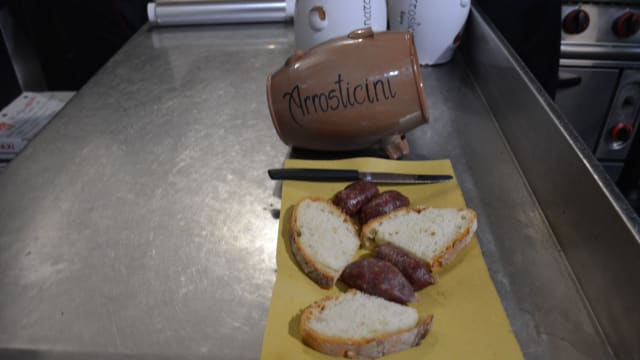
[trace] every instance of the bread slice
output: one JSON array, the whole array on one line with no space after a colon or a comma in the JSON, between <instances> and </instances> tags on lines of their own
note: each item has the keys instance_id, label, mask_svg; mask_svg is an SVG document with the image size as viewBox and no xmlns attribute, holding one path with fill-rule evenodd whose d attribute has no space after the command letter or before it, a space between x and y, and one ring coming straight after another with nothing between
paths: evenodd
<instances>
[{"instance_id":1,"label":"bread slice","mask_svg":"<svg viewBox=\"0 0 640 360\"><path fill-rule=\"evenodd\" d=\"M360 243L356 229L350 218L328 200L308 197L298 202L294 209L291 224L290 240L292 252L303 271L315 282L323 288L327 289L333 286L344 268L349 264L357 252Z\"/></svg>"},{"instance_id":2,"label":"bread slice","mask_svg":"<svg viewBox=\"0 0 640 360\"><path fill-rule=\"evenodd\" d=\"M433 208L419 207L417 208L405 208L399 209L384 216L373 220L364 226L361 232L361 238L363 242L372 241L378 244L390 243L412 253L425 261L432 271L437 271L444 265L452 261L462 248L468 244L477 228L477 214L470 209Z\"/></svg>"},{"instance_id":3,"label":"bread slice","mask_svg":"<svg viewBox=\"0 0 640 360\"><path fill-rule=\"evenodd\" d=\"M329 355L363 359L375 358L417 346L427 335L431 327L433 316L430 315L420 320L417 311L410 307L394 303L378 297L370 295L354 290L324 298L307 307L302 313L300 321L300 332L304 343L321 352Z\"/></svg>"}]
</instances>

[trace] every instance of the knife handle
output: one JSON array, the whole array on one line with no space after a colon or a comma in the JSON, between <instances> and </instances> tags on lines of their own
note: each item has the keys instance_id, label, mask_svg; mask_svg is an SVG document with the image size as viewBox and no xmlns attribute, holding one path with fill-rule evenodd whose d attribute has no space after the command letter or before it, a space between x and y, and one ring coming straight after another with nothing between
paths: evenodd
<instances>
[{"instance_id":1,"label":"knife handle","mask_svg":"<svg viewBox=\"0 0 640 360\"><path fill-rule=\"evenodd\" d=\"M270 178L274 180L295 180L318 181L350 181L359 180L359 172L356 170L340 170L318 169L309 169L290 168L286 169L269 169L268 172Z\"/></svg>"}]
</instances>

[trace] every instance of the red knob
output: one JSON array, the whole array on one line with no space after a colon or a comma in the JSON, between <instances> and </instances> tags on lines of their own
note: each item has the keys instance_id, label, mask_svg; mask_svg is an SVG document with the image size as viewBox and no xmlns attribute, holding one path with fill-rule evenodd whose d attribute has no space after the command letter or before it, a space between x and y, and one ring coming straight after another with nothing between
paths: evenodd
<instances>
[{"instance_id":1,"label":"red knob","mask_svg":"<svg viewBox=\"0 0 640 360\"><path fill-rule=\"evenodd\" d=\"M640 16L637 12L627 11L616 19L613 24L613 31L618 37L625 38L632 36L637 33L640 29Z\"/></svg>"},{"instance_id":2,"label":"red knob","mask_svg":"<svg viewBox=\"0 0 640 360\"><path fill-rule=\"evenodd\" d=\"M611 131L611 138L614 143L618 143L623 144L627 142L631 137L633 130L632 124L624 122L620 122L613 127Z\"/></svg>"},{"instance_id":3,"label":"red knob","mask_svg":"<svg viewBox=\"0 0 640 360\"><path fill-rule=\"evenodd\" d=\"M562 26L564 31L569 34L577 34L581 33L587 29L590 22L590 18L588 14L585 10L580 9L576 9L571 11L564 17Z\"/></svg>"}]
</instances>

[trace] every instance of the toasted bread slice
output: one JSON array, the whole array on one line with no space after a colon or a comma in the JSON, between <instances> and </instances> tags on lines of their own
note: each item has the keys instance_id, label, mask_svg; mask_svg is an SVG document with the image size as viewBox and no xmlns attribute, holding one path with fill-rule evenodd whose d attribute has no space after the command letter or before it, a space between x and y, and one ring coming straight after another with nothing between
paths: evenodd
<instances>
[{"instance_id":1,"label":"toasted bread slice","mask_svg":"<svg viewBox=\"0 0 640 360\"><path fill-rule=\"evenodd\" d=\"M291 224L290 240L292 252L302 270L315 282L320 286L327 289L333 286L344 268L349 264L357 252L360 243L356 229L350 218L343 213L339 208L326 199L308 197L298 202L294 209Z\"/></svg>"},{"instance_id":2,"label":"toasted bread slice","mask_svg":"<svg viewBox=\"0 0 640 360\"><path fill-rule=\"evenodd\" d=\"M361 232L361 239L364 243L373 241L378 244L390 243L411 253L425 261L432 271L437 271L444 265L452 261L462 248L468 244L477 228L477 214L470 209L433 208L419 207L417 208L401 208L386 215L375 219L364 226Z\"/></svg>"},{"instance_id":3,"label":"toasted bread slice","mask_svg":"<svg viewBox=\"0 0 640 360\"><path fill-rule=\"evenodd\" d=\"M324 298L307 307L302 313L300 321L300 332L304 343L321 352L329 355L363 359L375 358L417 346L426 336L430 330L433 317L432 314L420 320L416 310L410 307L398 304L354 290Z\"/></svg>"}]
</instances>

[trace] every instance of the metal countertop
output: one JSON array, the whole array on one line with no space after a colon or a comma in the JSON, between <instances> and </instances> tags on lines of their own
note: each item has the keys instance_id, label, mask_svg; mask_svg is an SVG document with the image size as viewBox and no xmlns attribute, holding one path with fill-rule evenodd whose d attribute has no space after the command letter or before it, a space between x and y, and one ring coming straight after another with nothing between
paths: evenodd
<instances>
[{"instance_id":1,"label":"metal countertop","mask_svg":"<svg viewBox=\"0 0 640 360\"><path fill-rule=\"evenodd\" d=\"M293 31L288 24L184 28L142 29L75 97L0 177L0 355L17 358L175 358L258 359L274 279L280 184L267 179L266 169L280 166L286 157L308 157L306 152L290 151L278 138L270 120L265 93L266 75L276 70L293 51ZM446 65L422 69L432 122L407 134L413 152L406 159L451 159L468 205L480 213L478 237L493 279L526 359L605 359L611 356L565 259L495 121L460 57Z\"/></svg>"}]
</instances>

